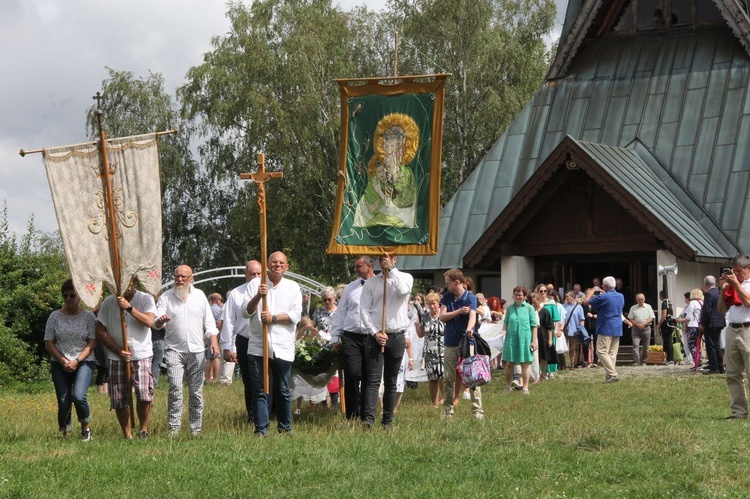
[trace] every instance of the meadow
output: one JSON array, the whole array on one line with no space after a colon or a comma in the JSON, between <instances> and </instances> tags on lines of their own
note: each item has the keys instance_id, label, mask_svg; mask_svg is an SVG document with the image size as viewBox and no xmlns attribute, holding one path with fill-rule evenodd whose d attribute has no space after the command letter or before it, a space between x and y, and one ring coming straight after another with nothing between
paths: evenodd
<instances>
[{"instance_id":1,"label":"meadow","mask_svg":"<svg viewBox=\"0 0 750 499\"><path fill-rule=\"evenodd\" d=\"M391 431L364 429L333 410L304 407L301 415L294 417L292 438L270 432L267 438L255 438L241 411L242 386L239 381L230 386L206 385L203 436L189 438L185 413L181 439L168 439L166 420L166 378L157 390L149 440L124 441L106 396L89 389L94 441L86 443L57 433L55 400L51 381L0 391L0 497L362 497L747 497L750 490L748 421L726 421L729 397L724 377L688 373L686 367L650 367L620 369L620 383L604 384L600 368L561 373L558 379L532 386L530 397L502 393L503 383L498 378L482 389L487 418L480 422L471 417L469 401L462 401L453 420L444 421L430 405L426 385L407 390Z\"/></svg>"}]
</instances>

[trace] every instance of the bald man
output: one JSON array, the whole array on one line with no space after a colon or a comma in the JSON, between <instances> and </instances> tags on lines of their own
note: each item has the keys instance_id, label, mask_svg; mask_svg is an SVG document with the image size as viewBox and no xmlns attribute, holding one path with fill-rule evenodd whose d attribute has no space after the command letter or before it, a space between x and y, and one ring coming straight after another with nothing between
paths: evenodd
<instances>
[{"instance_id":1,"label":"bald man","mask_svg":"<svg viewBox=\"0 0 750 499\"><path fill-rule=\"evenodd\" d=\"M165 359L169 386L168 395L168 411L169 437L174 438L179 435L183 405L183 374L188 384L189 402L189 418L191 435L195 437L200 435L202 424L203 402L202 391L205 378L205 356L204 337L208 335L210 342L209 350L214 356L220 353L217 339L218 331L211 308L205 294L193 285L193 271L188 265L180 265L174 273L174 287L162 294L157 304L155 314L157 318L154 327L160 329L166 326L165 339Z\"/></svg>"},{"instance_id":2,"label":"bald man","mask_svg":"<svg viewBox=\"0 0 750 499\"><path fill-rule=\"evenodd\" d=\"M244 274L246 282L229 292L225 307L224 320L221 332L221 346L223 350L223 357L226 362L239 364L240 372L244 387L244 399L248 422L252 424L254 420L252 405L252 388L247 354L249 335L249 321L243 317L243 304L253 297L248 294L249 284L252 280L261 276L261 263L255 260L247 261Z\"/></svg>"},{"instance_id":3,"label":"bald man","mask_svg":"<svg viewBox=\"0 0 750 499\"><path fill-rule=\"evenodd\" d=\"M302 295L299 284L283 277L289 266L286 257L283 252L275 252L269 256L267 277L254 279L248 284L248 293L251 297L243 306L243 315L248 318L250 331L247 354L252 382L252 398L255 430L255 434L265 436L269 426L269 406L267 396L263 389L263 324L268 325L269 367L273 381L273 389L276 407L277 429L279 433L291 434L292 426L292 407L290 383L291 375L291 368L295 353L296 324L301 320L302 306ZM267 296L268 310L263 312L261 299Z\"/></svg>"}]
</instances>

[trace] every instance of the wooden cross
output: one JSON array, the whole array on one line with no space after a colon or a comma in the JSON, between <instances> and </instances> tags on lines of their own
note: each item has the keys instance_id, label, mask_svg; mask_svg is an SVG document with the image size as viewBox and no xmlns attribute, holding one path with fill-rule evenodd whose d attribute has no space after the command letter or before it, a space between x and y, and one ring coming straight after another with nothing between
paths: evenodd
<instances>
[{"instance_id":1,"label":"wooden cross","mask_svg":"<svg viewBox=\"0 0 750 499\"><path fill-rule=\"evenodd\" d=\"M98 111L101 107L101 103L104 99L104 96L99 92L98 92L91 98L97 101L97 109Z\"/></svg>"},{"instance_id":2,"label":"wooden cross","mask_svg":"<svg viewBox=\"0 0 750 499\"><path fill-rule=\"evenodd\" d=\"M256 173L241 173L239 177L243 180L252 180L257 186L257 202L259 210L260 220L260 245L261 273L262 279L267 279L267 236L266 213L265 183L272 179L284 177L282 172L265 172L265 157L264 153L257 154L258 170ZM268 333L268 325L262 321L263 345L263 359L264 389L265 393L270 393L269 384ZM262 311L267 312L268 308L267 299L264 295L262 299Z\"/></svg>"}]
</instances>

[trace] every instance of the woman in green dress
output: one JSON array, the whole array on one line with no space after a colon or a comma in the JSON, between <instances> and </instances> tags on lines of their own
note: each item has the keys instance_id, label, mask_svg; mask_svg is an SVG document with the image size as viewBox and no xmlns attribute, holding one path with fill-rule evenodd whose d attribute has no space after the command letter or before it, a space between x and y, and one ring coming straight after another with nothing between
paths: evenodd
<instances>
[{"instance_id":1,"label":"woman in green dress","mask_svg":"<svg viewBox=\"0 0 750 499\"><path fill-rule=\"evenodd\" d=\"M529 368L533 358L533 352L538 348L537 335L537 329L538 323L537 314L533 307L525 301L525 290L521 285L513 289L513 304L507 308L503 327L505 336L502 357L505 368L506 383L504 393L509 394L512 390L512 378L515 364L521 364L523 388L523 395L529 395Z\"/></svg>"}]
</instances>

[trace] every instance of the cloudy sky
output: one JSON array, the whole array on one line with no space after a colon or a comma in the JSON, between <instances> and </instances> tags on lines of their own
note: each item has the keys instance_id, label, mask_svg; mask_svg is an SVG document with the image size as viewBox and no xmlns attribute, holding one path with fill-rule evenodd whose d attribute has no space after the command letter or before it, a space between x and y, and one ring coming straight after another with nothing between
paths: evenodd
<instances>
[{"instance_id":1,"label":"cloudy sky","mask_svg":"<svg viewBox=\"0 0 750 499\"><path fill-rule=\"evenodd\" d=\"M224 0L130 0L122 2L95 0L0 0L0 94L0 202L6 202L11 231L24 234L30 216L34 214L37 228L48 233L58 229L41 155L35 154L20 158L19 149L34 149L85 142L85 111L93 102L91 98L106 77L105 66L121 71L131 71L138 77L146 77L149 71L163 74L169 92L184 83L184 77L190 67L200 64L202 55L211 50L210 38L228 33L229 24L225 16L226 5ZM338 0L345 9L360 3L374 9L382 8L386 0ZM567 0L555 0L558 4L558 33Z\"/></svg>"}]
</instances>

